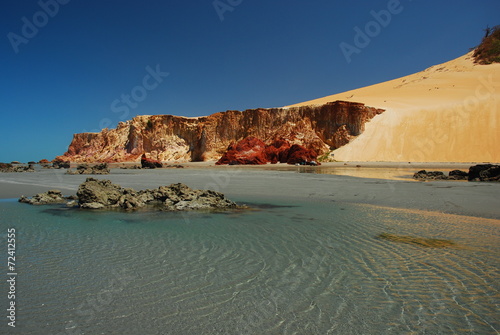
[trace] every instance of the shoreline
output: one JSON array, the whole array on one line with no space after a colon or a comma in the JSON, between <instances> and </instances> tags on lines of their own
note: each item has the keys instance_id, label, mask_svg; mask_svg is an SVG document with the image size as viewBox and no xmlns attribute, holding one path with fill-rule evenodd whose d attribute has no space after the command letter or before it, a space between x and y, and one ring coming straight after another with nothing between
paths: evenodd
<instances>
[{"instance_id":1,"label":"shoreline","mask_svg":"<svg viewBox=\"0 0 500 335\"><path fill-rule=\"evenodd\" d=\"M410 180L414 181L413 174L421 170L434 171L441 171L445 173L454 170L468 171L471 166L479 164L491 164L489 163L457 163L437 162L425 163L417 162L415 163L407 162L329 162L323 163L319 166L297 166L284 163L256 165L215 165L215 161L209 161L205 162L188 162L184 163L174 162L170 162L164 163L165 166L179 164L185 168L198 169L203 169L219 171L227 169L239 169L251 171L278 171L320 174L324 174L362 178L380 179L389 180ZM138 164L128 162L126 163L109 163L110 168L119 168L125 166L133 166Z\"/></svg>"},{"instance_id":2,"label":"shoreline","mask_svg":"<svg viewBox=\"0 0 500 335\"><path fill-rule=\"evenodd\" d=\"M381 161L377 162L371 161L337 161L333 162L325 162L321 163L321 166L333 167L352 166L361 165L367 167L391 168L398 167L438 167L448 168L459 167L463 168L478 164L498 164L500 163L484 162L397 162ZM269 163L260 165L215 165L216 161L183 162L175 161L163 161L163 165L178 164L191 167L226 167L230 166L235 167L235 166L245 168L272 167L280 168L287 167L294 167L295 165L284 163L273 164ZM123 165L127 166L140 165L140 161L135 162L118 162L108 163L110 167L118 168ZM72 166L79 164L98 164L101 162L91 163L83 163L71 162Z\"/></svg>"},{"instance_id":3,"label":"shoreline","mask_svg":"<svg viewBox=\"0 0 500 335\"><path fill-rule=\"evenodd\" d=\"M411 210L420 210L500 220L500 208L497 200L500 196L500 183L486 182L440 181L417 181L409 177L398 177L398 173L408 173L408 168L400 168L401 164L391 164L392 168L383 167L379 164L364 164L359 168L353 167L327 166L326 169L333 169L333 173L317 173L317 169L326 168L322 165L318 167L300 167L287 165L261 166L216 166L207 168L197 163L191 163L185 168L143 169L112 169L110 175L65 175L66 170L43 170L33 173L10 173L0 174L0 199L15 199L23 195L30 197L38 193L45 192L51 189L59 189L66 195L75 194L79 185L87 178L108 179L122 186L137 189L153 188L180 182L197 189L210 189L224 193L228 198L237 202L255 200L262 198L291 199L309 201L323 201L355 203ZM453 169L463 167L469 164L432 165L425 164L426 169ZM421 168L411 165L412 173ZM372 178L378 174L381 178ZM345 174L359 174L354 176Z\"/></svg>"}]
</instances>

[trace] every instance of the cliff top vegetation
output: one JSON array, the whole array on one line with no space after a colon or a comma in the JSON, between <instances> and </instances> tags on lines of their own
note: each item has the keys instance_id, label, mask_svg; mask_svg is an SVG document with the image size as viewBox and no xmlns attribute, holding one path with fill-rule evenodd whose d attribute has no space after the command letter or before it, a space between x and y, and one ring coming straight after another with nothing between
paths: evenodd
<instances>
[{"instance_id":1,"label":"cliff top vegetation","mask_svg":"<svg viewBox=\"0 0 500 335\"><path fill-rule=\"evenodd\" d=\"M482 40L481 44L476 48L473 55L476 63L484 65L494 63L500 63L500 25L490 28L489 27L485 29L486 33Z\"/></svg>"}]
</instances>

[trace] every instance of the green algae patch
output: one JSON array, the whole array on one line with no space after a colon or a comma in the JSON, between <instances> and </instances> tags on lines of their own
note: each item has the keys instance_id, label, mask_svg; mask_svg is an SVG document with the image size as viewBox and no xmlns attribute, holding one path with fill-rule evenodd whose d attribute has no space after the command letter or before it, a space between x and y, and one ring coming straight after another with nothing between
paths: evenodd
<instances>
[{"instance_id":1,"label":"green algae patch","mask_svg":"<svg viewBox=\"0 0 500 335\"><path fill-rule=\"evenodd\" d=\"M383 233L376 236L376 238L381 239L388 240L393 242L409 244L427 248L438 248L457 247L456 243L452 241L444 239L439 239L416 237L408 236L391 234L387 233Z\"/></svg>"}]
</instances>

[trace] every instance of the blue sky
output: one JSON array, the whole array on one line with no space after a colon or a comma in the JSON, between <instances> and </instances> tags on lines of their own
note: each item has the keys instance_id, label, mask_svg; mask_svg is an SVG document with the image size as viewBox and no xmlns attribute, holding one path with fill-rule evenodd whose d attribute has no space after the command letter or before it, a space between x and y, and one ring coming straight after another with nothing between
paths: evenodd
<instances>
[{"instance_id":1,"label":"blue sky","mask_svg":"<svg viewBox=\"0 0 500 335\"><path fill-rule=\"evenodd\" d=\"M265 0L153 0L144 2L125 0L57 0L23 1L6 0L1 3L0 24L2 39L0 44L1 136L0 162L52 159L66 151L74 133L99 130L105 126L114 128L119 121L143 114L169 114L187 116L199 116L232 109L241 110L260 107L277 107L308 100L400 77L461 56L480 42L485 27L499 24L500 0L463 1L387 0L333 1ZM358 49L346 57L341 48L341 42ZM355 41L356 26L367 36ZM380 16L378 24L373 13Z\"/></svg>"}]
</instances>

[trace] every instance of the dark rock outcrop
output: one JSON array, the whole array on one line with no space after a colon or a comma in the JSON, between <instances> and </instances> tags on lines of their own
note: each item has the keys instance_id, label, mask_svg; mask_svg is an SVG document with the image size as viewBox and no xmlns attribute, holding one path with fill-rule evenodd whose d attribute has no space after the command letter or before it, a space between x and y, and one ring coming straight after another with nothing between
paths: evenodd
<instances>
[{"instance_id":1,"label":"dark rock outcrop","mask_svg":"<svg viewBox=\"0 0 500 335\"><path fill-rule=\"evenodd\" d=\"M444 173L440 171L432 171L420 170L413 175L413 178L419 180L444 180L448 179L446 175L444 175Z\"/></svg>"},{"instance_id":2,"label":"dark rock outcrop","mask_svg":"<svg viewBox=\"0 0 500 335\"><path fill-rule=\"evenodd\" d=\"M11 164L7 163L0 163L0 172L35 172L34 167L32 164L27 165L15 166Z\"/></svg>"},{"instance_id":3,"label":"dark rock outcrop","mask_svg":"<svg viewBox=\"0 0 500 335\"><path fill-rule=\"evenodd\" d=\"M138 165L134 165L130 166L121 166L120 169L142 169L142 167Z\"/></svg>"},{"instance_id":4,"label":"dark rock outcrop","mask_svg":"<svg viewBox=\"0 0 500 335\"><path fill-rule=\"evenodd\" d=\"M18 171L16 172L35 172L34 167L32 164L30 164L27 166L18 167Z\"/></svg>"},{"instance_id":5,"label":"dark rock outcrop","mask_svg":"<svg viewBox=\"0 0 500 335\"><path fill-rule=\"evenodd\" d=\"M77 174L95 174L100 175L107 174L111 173L107 163L100 163L102 164L98 164L91 166L84 164L78 165L76 172L70 169L65 173L74 175Z\"/></svg>"},{"instance_id":6,"label":"dark rock outcrop","mask_svg":"<svg viewBox=\"0 0 500 335\"><path fill-rule=\"evenodd\" d=\"M43 159L39 161L38 164L40 164L42 168L46 169L50 169L54 167L53 166L50 161L47 160L47 159Z\"/></svg>"},{"instance_id":7,"label":"dark rock outcrop","mask_svg":"<svg viewBox=\"0 0 500 335\"><path fill-rule=\"evenodd\" d=\"M486 164L481 164L473 166L469 167L468 180L471 181L500 181L500 165Z\"/></svg>"},{"instance_id":8,"label":"dark rock outcrop","mask_svg":"<svg viewBox=\"0 0 500 335\"><path fill-rule=\"evenodd\" d=\"M141 158L141 167L144 168L152 169L157 168L162 168L163 166L163 165L160 161L151 159L146 157L146 154L143 154Z\"/></svg>"},{"instance_id":9,"label":"dark rock outcrop","mask_svg":"<svg viewBox=\"0 0 500 335\"><path fill-rule=\"evenodd\" d=\"M449 172L448 179L453 180L467 180L468 178L468 173L464 171L458 170L453 170Z\"/></svg>"},{"instance_id":10,"label":"dark rock outcrop","mask_svg":"<svg viewBox=\"0 0 500 335\"><path fill-rule=\"evenodd\" d=\"M118 185L113 184L110 180L99 180L92 178L87 178L85 182L80 185L77 192L77 196L79 201L80 207L85 208L91 208L93 209L107 207L118 207L118 202L122 196L126 194L126 191Z\"/></svg>"},{"instance_id":11,"label":"dark rock outcrop","mask_svg":"<svg viewBox=\"0 0 500 335\"><path fill-rule=\"evenodd\" d=\"M81 208L95 209L106 208L138 209L150 205L156 206L163 210L174 211L210 209L222 209L239 208L235 203L225 197L222 193L209 190L194 190L183 184L173 184L169 186L162 186L153 190L144 190L138 191L128 188L123 188L118 185L112 183L108 180L99 180L92 178L87 178L86 182L80 185L77 194Z\"/></svg>"},{"instance_id":12,"label":"dark rock outcrop","mask_svg":"<svg viewBox=\"0 0 500 335\"><path fill-rule=\"evenodd\" d=\"M65 169L69 169L70 167L70 161L66 161L55 159L52 163L53 168L58 169L64 168Z\"/></svg>"},{"instance_id":13,"label":"dark rock outcrop","mask_svg":"<svg viewBox=\"0 0 500 335\"><path fill-rule=\"evenodd\" d=\"M24 197L26 196L21 196L18 201L23 203L27 203L33 205L55 204L64 203L68 203L68 201L75 200L75 197L69 196L71 197L64 197L61 191L57 190L49 190L48 192L37 194L30 198Z\"/></svg>"},{"instance_id":14,"label":"dark rock outcrop","mask_svg":"<svg viewBox=\"0 0 500 335\"><path fill-rule=\"evenodd\" d=\"M478 164L480 165L471 166L468 173L464 171L458 170L454 170L450 171L447 177L443 172L437 171L429 171L423 170L416 172L413 176L414 179L421 180L457 180L480 181L500 181L500 165L486 164Z\"/></svg>"},{"instance_id":15,"label":"dark rock outcrop","mask_svg":"<svg viewBox=\"0 0 500 335\"><path fill-rule=\"evenodd\" d=\"M159 200L165 199L163 202L166 210L174 211L189 210L212 209L237 208L235 203L225 197L222 193L210 190L193 190L183 184L179 183L177 184L173 184L167 187L159 188ZM157 194L155 191L153 194Z\"/></svg>"},{"instance_id":16,"label":"dark rock outcrop","mask_svg":"<svg viewBox=\"0 0 500 335\"><path fill-rule=\"evenodd\" d=\"M0 163L0 172L13 172L14 168L12 164L8 163Z\"/></svg>"},{"instance_id":17,"label":"dark rock outcrop","mask_svg":"<svg viewBox=\"0 0 500 335\"><path fill-rule=\"evenodd\" d=\"M443 172L439 171L431 171L421 170L414 174L412 178L419 180L467 180L468 173L460 170L453 170L449 172L448 176L446 176Z\"/></svg>"}]
</instances>

